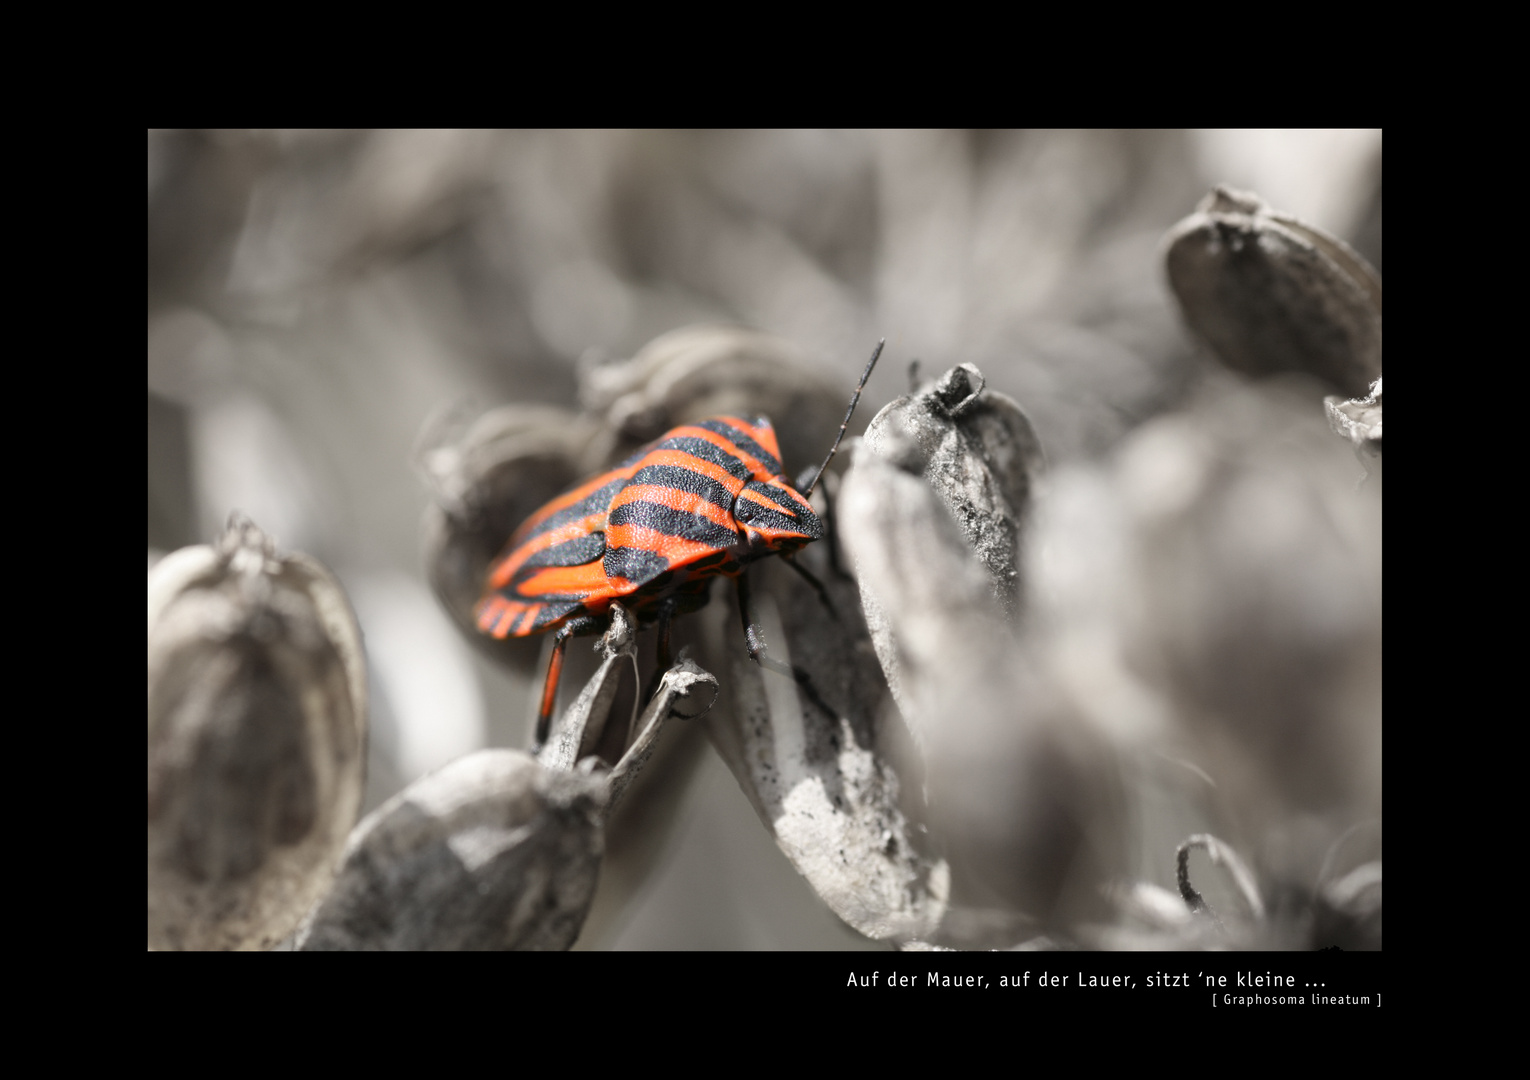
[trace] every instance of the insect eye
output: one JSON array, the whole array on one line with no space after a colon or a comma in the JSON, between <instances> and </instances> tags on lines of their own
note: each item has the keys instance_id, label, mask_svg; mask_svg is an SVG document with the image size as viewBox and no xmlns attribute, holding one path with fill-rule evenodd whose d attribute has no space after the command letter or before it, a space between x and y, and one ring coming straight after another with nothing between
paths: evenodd
<instances>
[{"instance_id":1,"label":"insect eye","mask_svg":"<svg viewBox=\"0 0 1530 1080\"><path fill-rule=\"evenodd\" d=\"M747 523L755 518L755 509L747 502L741 502L737 511L736 516L739 521Z\"/></svg>"}]
</instances>

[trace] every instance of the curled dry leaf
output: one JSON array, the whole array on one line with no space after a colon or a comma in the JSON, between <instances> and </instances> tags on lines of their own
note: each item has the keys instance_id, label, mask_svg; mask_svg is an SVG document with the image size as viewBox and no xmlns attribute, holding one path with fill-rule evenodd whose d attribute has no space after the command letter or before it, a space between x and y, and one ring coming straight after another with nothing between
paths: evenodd
<instances>
[{"instance_id":1,"label":"curled dry leaf","mask_svg":"<svg viewBox=\"0 0 1530 1080\"><path fill-rule=\"evenodd\" d=\"M1189 872L1189 855L1192 849L1204 850L1213 866L1223 868L1234 883L1248 910L1248 914L1257 924L1266 918L1265 906L1253 874L1232 846L1209 834L1197 834L1188 837L1176 851L1177 882L1181 896L1191 913L1210 919L1219 929L1225 929L1225 922L1208 904L1192 883Z\"/></svg>"},{"instance_id":2,"label":"curled dry leaf","mask_svg":"<svg viewBox=\"0 0 1530 1080\"><path fill-rule=\"evenodd\" d=\"M662 726L672 717L690 720L705 716L716 700L720 689L716 677L703 670L687 657L682 656L663 676L653 698L635 723L635 733L627 750L609 777L610 793L610 808L614 809L654 753Z\"/></svg>"},{"instance_id":3,"label":"curled dry leaf","mask_svg":"<svg viewBox=\"0 0 1530 1080\"><path fill-rule=\"evenodd\" d=\"M1334 396L1325 397L1325 408L1330 425L1335 432L1347 439L1360 451L1380 455L1382 448L1382 380L1379 376L1364 397L1344 401Z\"/></svg>"},{"instance_id":4,"label":"curled dry leaf","mask_svg":"<svg viewBox=\"0 0 1530 1080\"><path fill-rule=\"evenodd\" d=\"M586 761L599 766L598 753L605 748L617 762L607 778L611 789L606 812L613 810L654 751L661 730L671 717L694 719L706 714L718 693L718 679L683 656L662 675L650 701L638 717L634 694L618 695L626 671L636 671L637 623L622 604L613 602L611 626L595 645L603 658L575 701L556 718L547 743L536 756L541 764L554 771L567 771ZM634 701L632 714L614 716L621 730L609 730L617 704Z\"/></svg>"},{"instance_id":5,"label":"curled dry leaf","mask_svg":"<svg viewBox=\"0 0 1530 1080\"><path fill-rule=\"evenodd\" d=\"M470 754L419 780L369 815L355 830L333 889L314 913L297 945L301 950L555 950L568 948L577 937L595 889L604 840L602 822L608 784L599 776L547 769L524 751L497 749Z\"/></svg>"},{"instance_id":6,"label":"curled dry leaf","mask_svg":"<svg viewBox=\"0 0 1530 1080\"><path fill-rule=\"evenodd\" d=\"M570 770L582 757L594 752L601 742L625 671L636 668L637 623L622 604L612 603L611 626L596 644L596 650L602 654L601 662L576 699L559 716L550 731L547 743L538 753L538 760L549 769ZM627 731L620 744L625 747L632 733Z\"/></svg>"},{"instance_id":7,"label":"curled dry leaf","mask_svg":"<svg viewBox=\"0 0 1530 1080\"><path fill-rule=\"evenodd\" d=\"M148 942L156 949L267 948L291 932L327 886L362 799L366 728L366 675L359 631L340 585L318 562L301 554L281 556L254 525L236 514L217 546L184 548L158 562L148 580Z\"/></svg>"},{"instance_id":8,"label":"curled dry leaf","mask_svg":"<svg viewBox=\"0 0 1530 1080\"><path fill-rule=\"evenodd\" d=\"M1348 951L1367 949L1374 950L1382 948L1382 864L1380 859L1363 864L1320 889L1313 936L1319 948L1334 945Z\"/></svg>"},{"instance_id":9,"label":"curled dry leaf","mask_svg":"<svg viewBox=\"0 0 1530 1080\"><path fill-rule=\"evenodd\" d=\"M1167 276L1188 324L1229 368L1253 376L1298 371L1321 379L1351 397L1361 397L1382 372L1382 289L1379 275L1353 249L1319 229L1272 210L1256 195L1219 186L1200 203L1195 213L1175 226L1164 240Z\"/></svg>"}]
</instances>

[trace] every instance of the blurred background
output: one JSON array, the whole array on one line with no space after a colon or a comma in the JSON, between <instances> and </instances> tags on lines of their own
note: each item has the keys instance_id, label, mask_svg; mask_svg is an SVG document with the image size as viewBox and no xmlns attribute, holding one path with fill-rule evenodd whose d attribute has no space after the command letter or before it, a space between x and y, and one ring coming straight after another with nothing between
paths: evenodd
<instances>
[{"instance_id":1,"label":"blurred background","mask_svg":"<svg viewBox=\"0 0 1530 1080\"><path fill-rule=\"evenodd\" d=\"M518 401L575 406L578 364L633 353L658 334L695 322L735 322L789 338L849 391L877 338L887 337L886 362L867 389L856 427L906 388L906 364L917 357L927 377L967 360L1028 411L1053 465L1101 457L1144 421L1181 403L1207 363L1183 330L1161 274L1160 238L1217 182L1256 191L1272 205L1346 239L1381 270L1381 131L157 131L148 132L148 564L171 549L212 539L238 507L287 549L309 552L335 570L355 604L368 647L373 694L368 810L423 773L481 746L525 746L533 686L468 649L436 604L420 566L419 529L428 494L413 464L421 431L433 417ZM671 726L665 755L611 840L613 849L581 948L875 948L836 920L780 854L700 732Z\"/></svg>"}]
</instances>

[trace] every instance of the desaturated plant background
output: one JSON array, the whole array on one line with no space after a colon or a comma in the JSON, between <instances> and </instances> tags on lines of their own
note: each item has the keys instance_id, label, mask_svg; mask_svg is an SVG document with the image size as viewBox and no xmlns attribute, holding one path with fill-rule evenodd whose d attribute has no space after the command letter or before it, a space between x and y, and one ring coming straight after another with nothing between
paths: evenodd
<instances>
[{"instance_id":1,"label":"desaturated plant background","mask_svg":"<svg viewBox=\"0 0 1530 1080\"><path fill-rule=\"evenodd\" d=\"M1380 307L1331 235L1381 270L1381 132L149 132L149 563L187 545L221 543L223 577L186 555L178 579L237 654L220 679L291 669L368 715L363 814L423 776L483 747L526 747L542 642L493 650L468 640L442 578L440 519L463 499L476 445L516 459L515 511L523 514L623 446L656 436L686 408L756 407L777 421L789 474L820 461L872 344L889 341L853 427L896 400L830 489L873 625L862 627L857 589L835 597L855 633L824 634L822 609L774 566L758 572L777 640L809 642L829 696L854 703L845 743L875 741L901 785L862 784L856 829L887 813L880 909L817 864L798 807L752 764L746 691L776 720L799 706L749 669L727 595L677 626L722 690L706 722L670 721L604 832L604 857L575 842L548 857L598 864L599 884L576 948L888 948L878 935L984 947L1059 940L1094 946L1200 943L1380 945L1380 487L1379 436ZM284 790L273 815L240 827L276 851L314 830L359 760ZM228 783L175 784L177 757L150 736L151 934L156 806L217 807ZM462 781L531 792L583 823L598 801L576 771L553 793L505 758ZM249 857L190 830L164 849L209 871ZM341 643L289 661L259 645L324 632ZM294 870L267 874L260 903L307 903ZM562 698L571 703L600 658L576 638ZM1216 917L1186 919L1176 855ZM319 703L304 698L277 711L317 740ZM366 664L329 599L337 585L352 603ZM212 676L163 691L186 716ZM354 735L335 728L324 745L344 764ZM663 374L710 348L691 382ZM155 600L151 592L151 713L154 717ZM264 530L224 529L234 509ZM171 635L161 655L203 647ZM495 406L522 408L495 429Z\"/></svg>"}]
</instances>

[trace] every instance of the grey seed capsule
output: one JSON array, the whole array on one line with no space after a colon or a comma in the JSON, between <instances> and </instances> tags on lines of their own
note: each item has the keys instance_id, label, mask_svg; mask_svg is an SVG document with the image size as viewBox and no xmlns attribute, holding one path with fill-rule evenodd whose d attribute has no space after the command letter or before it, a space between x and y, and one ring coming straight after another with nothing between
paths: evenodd
<instances>
[{"instance_id":1,"label":"grey seed capsule","mask_svg":"<svg viewBox=\"0 0 1530 1080\"><path fill-rule=\"evenodd\" d=\"M608 785L604 777L546 769L525 751L497 749L470 754L415 782L366 818L355 830L334 888L316 910L298 945L301 950L555 950L568 948L578 936L595 889L604 842L602 821Z\"/></svg>"},{"instance_id":2,"label":"grey seed capsule","mask_svg":"<svg viewBox=\"0 0 1530 1080\"><path fill-rule=\"evenodd\" d=\"M328 886L348 833L358 817L363 790L366 726L365 668L359 631L340 585L319 563L301 554L282 556L254 525L236 514L219 544L178 550L156 565L148 581L148 944L154 949L232 949L269 947L290 933Z\"/></svg>"},{"instance_id":3,"label":"grey seed capsule","mask_svg":"<svg viewBox=\"0 0 1530 1080\"><path fill-rule=\"evenodd\" d=\"M873 652L854 618L855 584L828 573L820 577L838 617L831 617L805 585L787 584L788 568L764 564L752 570L751 608L773 657L807 673L815 691L834 713L814 704L791 678L760 667L735 651L724 670L726 693L705 719L709 736L783 853L830 909L856 931L875 940L925 939L934 931L946 907L950 876L944 860L933 857L903 794L909 786L893 756L897 719L884 706L886 694Z\"/></svg>"},{"instance_id":4,"label":"grey seed capsule","mask_svg":"<svg viewBox=\"0 0 1530 1080\"><path fill-rule=\"evenodd\" d=\"M1189 326L1229 368L1253 376L1295 371L1319 377L1351 397L1361 397L1382 371L1382 289L1379 275L1347 245L1319 229L1272 210L1258 196L1219 186L1201 202L1194 214L1177 224L1165 238L1167 276Z\"/></svg>"},{"instance_id":5,"label":"grey seed capsule","mask_svg":"<svg viewBox=\"0 0 1530 1080\"><path fill-rule=\"evenodd\" d=\"M1038 522L1037 549L1046 554L1049 586L1039 616L1048 624L1047 645L1080 710L1131 740L1168 737L1212 779L1223 800L1243 822L1332 819L1336 830L1381 814L1382 770L1381 656L1381 504L1379 491L1355 490L1352 458L1300 396L1270 382L1203 394L1182 412L1156 419L1135 432L1103 473L1075 472L1059 479ZM1292 856L1319 860L1330 838L1287 843ZM1096 641L1091 662L1080 663L1075 642Z\"/></svg>"},{"instance_id":6,"label":"grey seed capsule","mask_svg":"<svg viewBox=\"0 0 1530 1080\"><path fill-rule=\"evenodd\" d=\"M580 398L586 409L602 417L615 438L607 453L617 457L681 424L716 415L764 415L772 421L787 462L818 462L827 448L824 434L835 432L843 413L843 386L825 376L791 343L757 331L720 324L683 327L652 340L628 360L585 364L580 375Z\"/></svg>"},{"instance_id":7,"label":"grey seed capsule","mask_svg":"<svg viewBox=\"0 0 1530 1080\"><path fill-rule=\"evenodd\" d=\"M916 394L901 397L884 408L867 427L864 443L870 451L891 460L904 470L922 476L954 517L967 543L988 573L993 594L1004 614L1013 617L1022 602L1019 569L1024 526L1036 486L1045 467L1040 443L1028 418L1010 397L985 388L983 374L972 364L960 364Z\"/></svg>"},{"instance_id":8,"label":"grey seed capsule","mask_svg":"<svg viewBox=\"0 0 1530 1080\"><path fill-rule=\"evenodd\" d=\"M1054 702L992 598L986 575L933 485L895 465L918 459L909 439L889 428L881 455L862 444L844 484L839 513L847 548L853 556L873 640L925 765L930 828L950 862L950 909L944 914L936 940L965 947L1004 947L1043 926L1060 928L1094 916L1096 884L1109 880L1120 864L1119 823L1107 757L1074 717ZM992 920L976 909L1000 909L1026 918Z\"/></svg>"}]
</instances>

